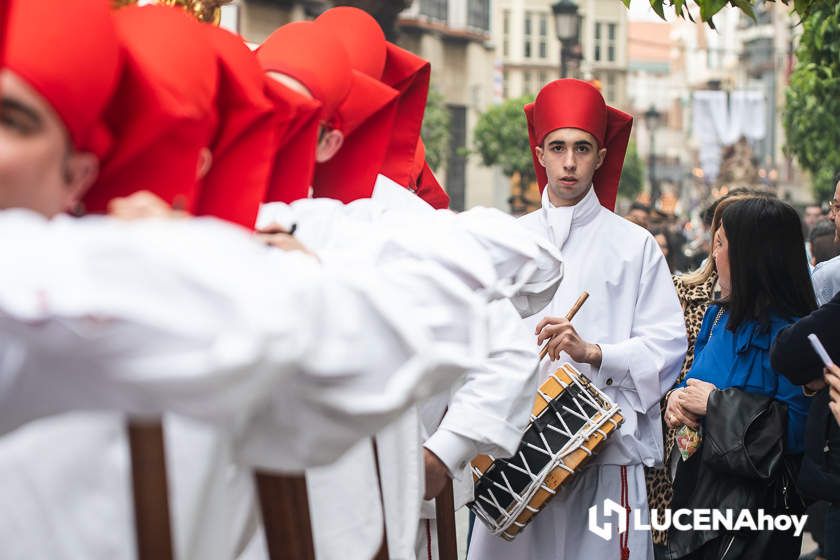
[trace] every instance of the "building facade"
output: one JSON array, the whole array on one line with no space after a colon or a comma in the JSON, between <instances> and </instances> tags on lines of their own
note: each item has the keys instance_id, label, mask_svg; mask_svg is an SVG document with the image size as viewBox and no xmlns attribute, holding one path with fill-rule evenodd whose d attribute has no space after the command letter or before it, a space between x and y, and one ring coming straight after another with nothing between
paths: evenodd
<instances>
[{"instance_id":1,"label":"building facade","mask_svg":"<svg viewBox=\"0 0 840 560\"><path fill-rule=\"evenodd\" d=\"M501 71L501 98L511 98L535 93L546 83L560 77L561 46L556 34L550 0L496 0L494 10L493 37ZM570 74L588 80L598 80L608 104L624 108L627 104L627 48L628 17L626 7L614 0L579 0L578 7L582 20L580 35L580 52L582 59L578 67L571 70Z\"/></svg>"},{"instance_id":2,"label":"building facade","mask_svg":"<svg viewBox=\"0 0 840 560\"><path fill-rule=\"evenodd\" d=\"M469 155L473 130L481 113L494 101L495 79L495 45L491 40L492 0L414 0L413 4L400 15L398 44L429 61L432 69L431 86L443 95L450 118L450 139L449 154L444 165L435 172L448 191L453 209L459 210L478 205L506 208L507 186L499 178L494 170L482 166L478 158Z\"/></svg>"}]
</instances>

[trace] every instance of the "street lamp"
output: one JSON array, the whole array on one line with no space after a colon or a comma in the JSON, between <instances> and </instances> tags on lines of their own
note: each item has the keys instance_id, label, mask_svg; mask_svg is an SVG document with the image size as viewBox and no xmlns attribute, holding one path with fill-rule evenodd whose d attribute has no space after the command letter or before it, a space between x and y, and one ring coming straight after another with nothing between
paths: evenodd
<instances>
[{"instance_id":1,"label":"street lamp","mask_svg":"<svg viewBox=\"0 0 840 560\"><path fill-rule=\"evenodd\" d=\"M560 77L563 78L567 76L567 62L572 50L573 45L579 43L579 37L582 17L579 13L577 4L572 0L560 0L551 6L554 19L557 38L561 44L561 64Z\"/></svg>"},{"instance_id":2,"label":"street lamp","mask_svg":"<svg viewBox=\"0 0 840 560\"><path fill-rule=\"evenodd\" d=\"M649 167L651 190L651 207L655 207L659 197L659 190L655 172L655 131L660 126L663 115L652 105L644 114L645 125L649 135Z\"/></svg>"}]
</instances>

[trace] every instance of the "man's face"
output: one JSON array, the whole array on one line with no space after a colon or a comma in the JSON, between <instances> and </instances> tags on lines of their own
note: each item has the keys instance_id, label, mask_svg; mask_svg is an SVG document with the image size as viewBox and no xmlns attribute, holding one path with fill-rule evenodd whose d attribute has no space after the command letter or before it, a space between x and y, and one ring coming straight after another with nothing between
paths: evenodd
<instances>
[{"instance_id":1,"label":"man's face","mask_svg":"<svg viewBox=\"0 0 840 560\"><path fill-rule=\"evenodd\" d=\"M833 199L830 203L830 210L828 216L835 224L835 243L840 243L840 180L836 185Z\"/></svg>"},{"instance_id":2,"label":"man's face","mask_svg":"<svg viewBox=\"0 0 840 560\"><path fill-rule=\"evenodd\" d=\"M804 211L803 220L809 230L822 218L822 211L821 207L815 205L811 205L806 207Z\"/></svg>"},{"instance_id":3,"label":"man's face","mask_svg":"<svg viewBox=\"0 0 840 560\"><path fill-rule=\"evenodd\" d=\"M96 176L96 161L91 154L74 154L65 128L53 109L40 95L18 76L6 69L0 72L0 209L19 208L31 209L49 218L71 209Z\"/></svg>"},{"instance_id":4,"label":"man's face","mask_svg":"<svg viewBox=\"0 0 840 560\"><path fill-rule=\"evenodd\" d=\"M587 132L573 128L562 128L549 133L545 138L542 146L537 146L536 151L540 163L545 167L548 178L549 198L554 206L571 206L577 204L587 193L596 170L602 165L606 154L606 149L600 149L593 135Z\"/></svg>"}]
</instances>

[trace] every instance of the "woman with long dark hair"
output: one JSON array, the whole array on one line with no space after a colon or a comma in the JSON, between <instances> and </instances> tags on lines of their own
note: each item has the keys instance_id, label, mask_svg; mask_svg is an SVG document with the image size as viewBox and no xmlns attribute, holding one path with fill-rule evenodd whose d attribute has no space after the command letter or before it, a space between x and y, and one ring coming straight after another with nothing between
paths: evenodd
<instances>
[{"instance_id":1,"label":"woman with long dark hair","mask_svg":"<svg viewBox=\"0 0 840 560\"><path fill-rule=\"evenodd\" d=\"M684 385L668 394L665 421L671 427L679 427L677 445L670 461L676 467L672 508L733 509L736 519L741 510L791 515L804 508L792 482L804 447L804 428L809 403L801 390L775 371L770 364L769 347L780 330L817 307L809 278L799 217L793 207L781 201L767 198L748 198L731 203L722 214L722 223L712 244L722 297L707 309L696 344L695 359ZM801 540L790 531L713 529L688 532L671 529L668 535L669 558L710 559L797 559Z\"/></svg>"}]
</instances>

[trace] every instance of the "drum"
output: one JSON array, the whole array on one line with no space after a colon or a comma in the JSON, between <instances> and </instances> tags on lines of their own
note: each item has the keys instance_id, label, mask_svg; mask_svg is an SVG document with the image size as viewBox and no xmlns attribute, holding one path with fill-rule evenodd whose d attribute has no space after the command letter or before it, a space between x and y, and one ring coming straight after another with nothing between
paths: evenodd
<instances>
[{"instance_id":1,"label":"drum","mask_svg":"<svg viewBox=\"0 0 840 560\"><path fill-rule=\"evenodd\" d=\"M617 432L623 421L619 407L572 366L566 363L548 378L538 390L528 427L516 454L509 459L496 459L482 454L471 461L475 486L474 501L467 505L492 533L511 541L604 444L611 435Z\"/></svg>"}]
</instances>

